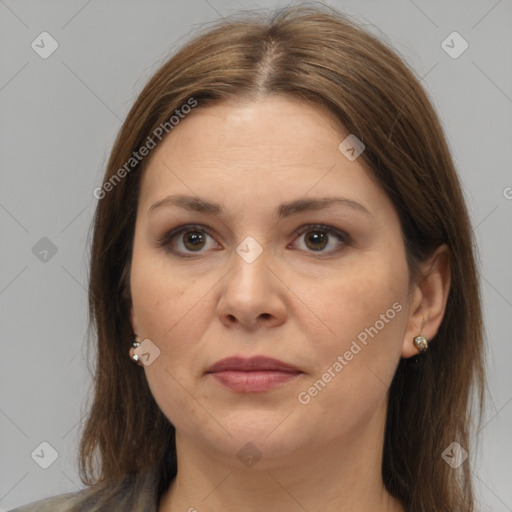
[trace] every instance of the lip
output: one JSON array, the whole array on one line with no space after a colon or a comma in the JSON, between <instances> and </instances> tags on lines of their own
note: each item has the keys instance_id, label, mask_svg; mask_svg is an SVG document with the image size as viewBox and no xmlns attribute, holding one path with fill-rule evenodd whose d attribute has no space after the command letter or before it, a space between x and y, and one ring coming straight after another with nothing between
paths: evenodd
<instances>
[{"instance_id":1,"label":"lip","mask_svg":"<svg viewBox=\"0 0 512 512\"><path fill-rule=\"evenodd\" d=\"M263 356L254 356L250 358L236 357L229 357L218 361L209 368L205 373L214 373L228 371L244 371L248 372L257 371L269 371L292 372L302 372L299 368L279 360Z\"/></svg>"},{"instance_id":2,"label":"lip","mask_svg":"<svg viewBox=\"0 0 512 512\"><path fill-rule=\"evenodd\" d=\"M279 360L263 356L256 356L251 358L231 357L220 360L207 370L205 374L210 374L214 377L216 381L234 391L243 392L264 392L281 386L293 380L303 373L301 370L294 366Z\"/></svg>"}]
</instances>

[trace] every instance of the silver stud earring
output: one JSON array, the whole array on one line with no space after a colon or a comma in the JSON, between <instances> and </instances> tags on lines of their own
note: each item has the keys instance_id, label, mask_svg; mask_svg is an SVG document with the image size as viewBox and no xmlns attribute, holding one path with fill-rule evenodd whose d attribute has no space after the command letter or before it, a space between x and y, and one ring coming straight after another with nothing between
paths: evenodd
<instances>
[{"instance_id":1,"label":"silver stud earring","mask_svg":"<svg viewBox=\"0 0 512 512\"><path fill-rule=\"evenodd\" d=\"M135 363L139 364L140 359L138 354L134 354L131 358ZM134 340L132 343L132 347L136 348L141 344L136 340Z\"/></svg>"}]
</instances>

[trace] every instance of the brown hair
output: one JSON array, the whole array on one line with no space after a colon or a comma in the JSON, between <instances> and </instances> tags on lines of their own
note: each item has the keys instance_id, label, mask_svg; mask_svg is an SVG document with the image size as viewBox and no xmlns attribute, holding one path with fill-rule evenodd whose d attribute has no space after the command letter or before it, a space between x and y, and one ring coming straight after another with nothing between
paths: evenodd
<instances>
[{"instance_id":1,"label":"brown hair","mask_svg":"<svg viewBox=\"0 0 512 512\"><path fill-rule=\"evenodd\" d=\"M214 102L276 94L298 99L331 111L346 131L356 134L366 147L362 157L394 205L401 222L411 277L419 279L418 267L442 242L448 245L451 255L451 285L444 319L429 351L419 358L401 359L390 389L382 468L383 480L389 492L402 501L410 512L473 511L475 506L468 461L455 471L440 456L454 440L468 450L473 405L481 413L484 389L482 318L472 231L462 192L439 119L419 81L394 51L332 8L300 6L274 12L269 20L250 15L223 21L197 35L158 70L141 92L118 134L107 167L104 183L111 179L160 124L167 122L174 112L193 98L201 109ZM95 216L91 258L89 300L91 322L97 342L94 396L81 438L79 466L82 482L100 489L106 504L108 491L151 469L158 475L158 496L166 489L176 474L175 431L153 399L143 371L130 360L127 353L134 335L129 320L130 297L129 276L140 182L147 158L125 175L98 203Z\"/></svg>"}]
</instances>

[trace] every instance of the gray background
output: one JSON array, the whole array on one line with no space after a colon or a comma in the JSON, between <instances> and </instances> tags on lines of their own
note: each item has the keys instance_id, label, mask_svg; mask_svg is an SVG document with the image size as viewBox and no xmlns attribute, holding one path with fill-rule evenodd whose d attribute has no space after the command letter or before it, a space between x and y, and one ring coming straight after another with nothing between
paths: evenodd
<instances>
[{"instance_id":1,"label":"gray background","mask_svg":"<svg viewBox=\"0 0 512 512\"><path fill-rule=\"evenodd\" d=\"M0 374L0 510L82 487L74 466L80 424L91 379L85 361L88 230L96 202L91 191L100 184L109 151L125 115L149 76L187 35L201 24L229 14L232 10L285 6L285 2L209 0L165 1L28 1L0 0L0 156L1 160L0 219L2 229L0 280L1 335ZM488 344L489 400L479 438L480 452L471 454L476 466L476 486L484 510L512 511L511 460L512 389L510 376L512 317L511 227L512 211L512 0L434 1L407 0L381 1L328 1L392 45L421 77L445 127L470 208L481 257L481 276ZM60 46L51 56L43 60L30 46L43 30L49 32ZM442 41L455 30L470 44L468 50L454 60L441 47ZM40 443L48 442L59 454L48 470L37 465L50 455L48 448L39 459L31 453L41 453ZM48 241L52 241L57 251L54 255Z\"/></svg>"}]
</instances>

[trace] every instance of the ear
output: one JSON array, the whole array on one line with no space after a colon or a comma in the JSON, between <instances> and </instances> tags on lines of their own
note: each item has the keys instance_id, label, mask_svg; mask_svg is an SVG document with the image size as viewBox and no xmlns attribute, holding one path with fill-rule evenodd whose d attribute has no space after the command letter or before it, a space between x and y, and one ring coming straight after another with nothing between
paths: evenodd
<instances>
[{"instance_id":1,"label":"ear","mask_svg":"<svg viewBox=\"0 0 512 512\"><path fill-rule=\"evenodd\" d=\"M137 336L139 332L139 329L137 320L133 307L133 302L132 305L130 307L130 322L132 327L133 333L134 331L135 336Z\"/></svg>"},{"instance_id":2,"label":"ear","mask_svg":"<svg viewBox=\"0 0 512 512\"><path fill-rule=\"evenodd\" d=\"M422 335L430 341L436 336L444 315L451 282L450 252L446 244L441 244L426 263L422 265L422 275L414 286L410 296L411 300L409 309L410 315L403 342L401 354L404 359L417 355L418 351L412 342L416 336Z\"/></svg>"},{"instance_id":3,"label":"ear","mask_svg":"<svg viewBox=\"0 0 512 512\"><path fill-rule=\"evenodd\" d=\"M130 307L130 321L132 328L133 331L135 335L133 340L141 342L141 340L137 333L139 333L137 320L133 309L133 303ZM129 358L133 357L136 352L134 351L136 350L132 345L129 349ZM137 361L138 366L143 364L139 361Z\"/></svg>"}]
</instances>

